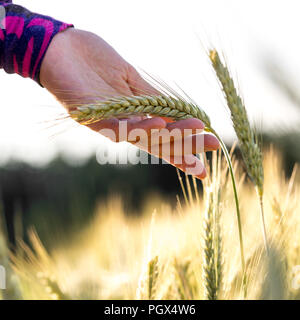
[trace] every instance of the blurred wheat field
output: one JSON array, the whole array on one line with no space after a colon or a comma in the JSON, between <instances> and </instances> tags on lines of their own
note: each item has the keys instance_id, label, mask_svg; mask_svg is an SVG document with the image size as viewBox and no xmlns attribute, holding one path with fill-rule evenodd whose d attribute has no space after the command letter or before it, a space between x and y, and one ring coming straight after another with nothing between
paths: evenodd
<instances>
[{"instance_id":1,"label":"blurred wheat field","mask_svg":"<svg viewBox=\"0 0 300 320\"><path fill-rule=\"evenodd\" d=\"M242 276L237 225L231 184L225 160L215 151L211 162L206 164L210 167L210 175L203 183L203 192L198 188L195 194L194 183L192 179L184 181L187 203L179 201L176 210L157 196L149 196L149 203L144 203L144 209L139 217L128 216L124 211L121 199L116 196L99 205L92 223L79 234L74 235L73 240L68 244L46 252L36 233L32 230L30 234L33 249L29 249L24 243L20 243L19 248L9 261L9 253L3 236L0 243L0 256L7 271L7 290L0 290L3 299L243 299ZM247 290L247 299L300 299L300 253L300 208L298 200L300 195L300 178L295 167L291 177L285 178L280 154L271 148L265 151L264 161L265 175L265 207L267 231L270 245L269 256L265 252L260 222L259 205L255 191L245 174L240 162L234 159L234 165L241 208L246 264Z\"/></svg>"}]
</instances>

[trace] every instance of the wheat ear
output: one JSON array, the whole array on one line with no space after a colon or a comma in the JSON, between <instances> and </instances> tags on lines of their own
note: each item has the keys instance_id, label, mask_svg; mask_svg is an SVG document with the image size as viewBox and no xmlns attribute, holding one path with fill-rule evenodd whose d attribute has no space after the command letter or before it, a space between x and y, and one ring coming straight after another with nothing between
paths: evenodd
<instances>
[{"instance_id":1,"label":"wheat ear","mask_svg":"<svg viewBox=\"0 0 300 320\"><path fill-rule=\"evenodd\" d=\"M200 108L194 104L181 99L177 99L170 96L164 96L143 95L139 96L126 96L115 98L111 98L105 101L102 101L92 104L81 106L70 112L71 117L78 122L83 124L90 123L100 120L113 117L120 117L128 115L140 114L147 115L155 115L165 117L169 117L178 120L190 118L196 118L201 120L207 128L211 128L210 120L207 114Z\"/></svg>"},{"instance_id":2,"label":"wheat ear","mask_svg":"<svg viewBox=\"0 0 300 320\"><path fill-rule=\"evenodd\" d=\"M148 264L148 298L149 300L153 300L155 297L157 286L157 281L159 272L158 267L158 256L155 256Z\"/></svg>"},{"instance_id":3,"label":"wheat ear","mask_svg":"<svg viewBox=\"0 0 300 320\"><path fill-rule=\"evenodd\" d=\"M204 253L203 270L206 298L210 300L214 300L218 299L222 283L222 271L223 267L222 254L222 236L220 224L221 208L221 186L220 182L221 176L221 156L217 152L213 152L212 163L210 169L213 181L205 181L204 185L205 187L206 208L204 222L204 234L203 238L204 242L203 249Z\"/></svg>"},{"instance_id":4,"label":"wheat ear","mask_svg":"<svg viewBox=\"0 0 300 320\"><path fill-rule=\"evenodd\" d=\"M264 241L267 252L269 251L265 224L263 200L263 184L264 178L262 156L262 152L256 141L255 135L250 125L246 109L243 101L236 89L232 78L226 65L223 64L216 50L211 50L209 56L216 74L219 80L227 102L227 105L230 111L234 128L239 141L241 153L247 169L247 171L256 188L260 203L262 226Z\"/></svg>"},{"instance_id":5,"label":"wheat ear","mask_svg":"<svg viewBox=\"0 0 300 320\"><path fill-rule=\"evenodd\" d=\"M208 206L206 212L206 216L204 222L204 247L203 245L204 253L204 261L203 268L204 273L205 293L207 300L216 300L217 298L216 278L215 269L215 261L214 246L213 223L213 197L211 192L208 200Z\"/></svg>"}]
</instances>

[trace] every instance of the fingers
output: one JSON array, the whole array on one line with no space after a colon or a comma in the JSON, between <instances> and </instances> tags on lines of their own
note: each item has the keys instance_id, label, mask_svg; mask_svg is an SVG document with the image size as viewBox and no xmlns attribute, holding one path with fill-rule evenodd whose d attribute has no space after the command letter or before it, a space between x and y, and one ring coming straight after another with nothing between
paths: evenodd
<instances>
[{"instance_id":1,"label":"fingers","mask_svg":"<svg viewBox=\"0 0 300 320\"><path fill-rule=\"evenodd\" d=\"M175 156L179 156L217 150L219 147L219 142L213 135L207 134L192 134L196 132L202 132L204 125L200 120L194 119L189 119L180 121L176 124L166 124L162 118L155 118L143 119L140 117L133 117L125 120L115 119L117 118L107 119L88 125L93 130L98 132L116 142L127 141L148 152L158 157ZM172 135L169 133L174 133L174 130L178 130Z\"/></svg>"},{"instance_id":2,"label":"fingers","mask_svg":"<svg viewBox=\"0 0 300 320\"><path fill-rule=\"evenodd\" d=\"M182 140L182 138L190 135L202 133L204 125L200 120L192 118L178 121L174 123L166 123L164 119L160 117L149 118L144 120L140 117L132 117L125 120L118 119L116 118L106 119L87 125L91 129L98 132L105 129L112 130L117 141L126 141L135 142L140 141L145 144L152 145L172 142L178 140ZM214 148L216 144L214 137L207 139L210 148ZM130 132L135 129L140 129L140 131ZM125 121L126 123L126 129L125 126ZM141 131L144 130L144 133Z\"/></svg>"},{"instance_id":3,"label":"fingers","mask_svg":"<svg viewBox=\"0 0 300 320\"><path fill-rule=\"evenodd\" d=\"M168 117L161 117L165 122L170 123L174 122L174 120ZM154 117L158 117L156 115L152 115Z\"/></svg>"},{"instance_id":4,"label":"fingers","mask_svg":"<svg viewBox=\"0 0 300 320\"><path fill-rule=\"evenodd\" d=\"M166 128L166 123L163 119L159 118L150 118L136 122L132 122L130 119L128 122L128 136L127 140L128 142L132 142L148 140L148 137L151 137L152 132L155 131L159 131Z\"/></svg>"},{"instance_id":5,"label":"fingers","mask_svg":"<svg viewBox=\"0 0 300 320\"><path fill-rule=\"evenodd\" d=\"M217 138L211 134L205 134L204 137L204 152L210 151L214 151L219 149L220 145L220 144Z\"/></svg>"},{"instance_id":6,"label":"fingers","mask_svg":"<svg viewBox=\"0 0 300 320\"><path fill-rule=\"evenodd\" d=\"M172 130L176 128L180 129L182 131L186 129L190 129L193 130L193 134L196 133L196 130L203 130L205 126L201 120L194 118L190 118L188 119L180 120L175 122L169 123L166 127L170 130Z\"/></svg>"},{"instance_id":7,"label":"fingers","mask_svg":"<svg viewBox=\"0 0 300 320\"><path fill-rule=\"evenodd\" d=\"M134 142L141 139L148 139L148 136L151 136L151 130L159 130L165 128L166 124L164 120L160 118L152 118L141 120L141 117L133 117L125 120L122 120L115 118L106 119L87 125L89 128L105 136L111 140L115 142L119 142L123 141Z\"/></svg>"},{"instance_id":8,"label":"fingers","mask_svg":"<svg viewBox=\"0 0 300 320\"><path fill-rule=\"evenodd\" d=\"M205 152L217 150L219 147L219 143L217 139L213 136L209 134L199 134L197 135L193 135L186 137L181 140L177 140L160 144L154 145L149 145L149 151L157 156L162 157L170 155L173 156L179 156L191 154L197 154Z\"/></svg>"},{"instance_id":9,"label":"fingers","mask_svg":"<svg viewBox=\"0 0 300 320\"><path fill-rule=\"evenodd\" d=\"M213 135L209 134L199 134L185 137L181 140L176 140L169 143L160 144L156 145L144 145L140 142L135 145L148 152L162 159L183 171L194 176L199 179L204 179L207 174L203 164L194 154L210 151L217 150L219 147L219 142Z\"/></svg>"},{"instance_id":10,"label":"fingers","mask_svg":"<svg viewBox=\"0 0 300 320\"><path fill-rule=\"evenodd\" d=\"M204 128L203 122L194 118L189 119L181 120L172 123L167 123L166 130L161 131L157 132L152 132L151 141L148 141L148 144L154 145L156 144L169 143L178 140L182 140L184 137L195 134L198 134L202 132Z\"/></svg>"},{"instance_id":11,"label":"fingers","mask_svg":"<svg viewBox=\"0 0 300 320\"><path fill-rule=\"evenodd\" d=\"M115 118L107 119L88 125L91 129L96 131L116 142L124 141L128 141L151 154L161 158L188 174L191 174L200 179L206 178L206 170L201 162L194 154L219 149L219 142L212 134L203 134L204 125L199 119L187 119L171 123L167 123L160 117L149 118L145 119L141 117L132 117L122 120ZM176 129L178 135L170 135ZM161 139L155 140L158 136Z\"/></svg>"}]
</instances>

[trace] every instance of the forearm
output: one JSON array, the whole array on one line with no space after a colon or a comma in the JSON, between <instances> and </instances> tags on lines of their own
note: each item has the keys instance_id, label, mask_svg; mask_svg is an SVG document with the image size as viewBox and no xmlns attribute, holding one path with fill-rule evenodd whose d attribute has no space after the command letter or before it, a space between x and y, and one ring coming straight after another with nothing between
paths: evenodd
<instances>
[{"instance_id":1,"label":"forearm","mask_svg":"<svg viewBox=\"0 0 300 320\"><path fill-rule=\"evenodd\" d=\"M13 4L9 1L0 1L0 5L4 7L5 13L5 17L0 17L1 21L0 36L0 68L2 68L8 73L16 73L24 77L28 77L34 80L40 84L40 67L46 52L54 36L72 25L61 22L50 17L31 12L23 7Z\"/></svg>"}]
</instances>

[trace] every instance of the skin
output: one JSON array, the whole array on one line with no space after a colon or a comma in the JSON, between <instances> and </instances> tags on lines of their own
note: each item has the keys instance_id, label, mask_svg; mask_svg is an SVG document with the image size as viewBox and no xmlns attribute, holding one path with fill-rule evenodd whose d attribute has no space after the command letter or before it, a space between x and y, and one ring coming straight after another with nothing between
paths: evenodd
<instances>
[{"instance_id":1,"label":"skin","mask_svg":"<svg viewBox=\"0 0 300 320\"><path fill-rule=\"evenodd\" d=\"M91 102L109 97L124 95L159 94L156 90L145 81L134 68L119 55L111 46L98 36L92 33L71 28L56 35L49 46L41 67L40 80L43 86L49 91L70 111L77 105ZM101 133L105 129L110 129L115 133L116 139L108 134L103 134L117 143L121 141L118 136L119 121L126 121L128 134L135 129L143 129L147 134L147 139L126 139L131 143L146 151L162 158L183 171L187 171L192 168L197 168L193 173L197 178L202 179L206 176L205 168L198 158L193 153L199 152L203 147L204 140L204 151L211 151L219 148L218 140L213 135L205 134L201 146L195 136L204 129L204 124L198 119L189 119L173 122L169 119L160 117L131 117L124 119L115 118L99 121L88 126L93 130ZM190 129L188 134L182 134L180 138L183 145L189 141L192 147L188 154L182 147L181 152L175 151L176 138L168 138L168 135L163 136L162 140L154 146L154 137L159 133L172 131L174 128L183 133L185 129ZM161 152L162 143L171 143L170 153L166 154Z\"/></svg>"}]
</instances>

